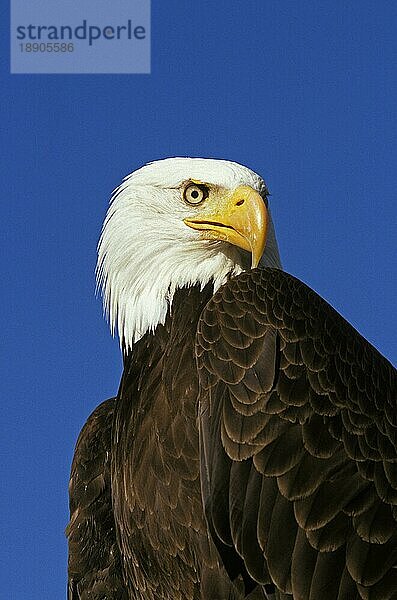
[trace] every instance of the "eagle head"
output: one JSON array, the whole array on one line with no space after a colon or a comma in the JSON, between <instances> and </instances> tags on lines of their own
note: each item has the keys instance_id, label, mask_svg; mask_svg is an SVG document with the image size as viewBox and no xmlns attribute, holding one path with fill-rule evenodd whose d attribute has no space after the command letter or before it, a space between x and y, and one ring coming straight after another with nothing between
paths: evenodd
<instances>
[{"instance_id":1,"label":"eagle head","mask_svg":"<svg viewBox=\"0 0 397 600\"><path fill-rule=\"evenodd\" d=\"M213 159L191 158L168 158L150 163L128 175L113 193L102 231L98 247L97 282L102 291L105 311L108 317L112 333L118 332L121 346L127 350L149 330L164 322L176 289L199 284L202 288L212 282L215 292L228 278L252 267L261 266L281 267L276 239L267 200L268 191L262 178L250 169L234 162Z\"/></svg>"}]
</instances>

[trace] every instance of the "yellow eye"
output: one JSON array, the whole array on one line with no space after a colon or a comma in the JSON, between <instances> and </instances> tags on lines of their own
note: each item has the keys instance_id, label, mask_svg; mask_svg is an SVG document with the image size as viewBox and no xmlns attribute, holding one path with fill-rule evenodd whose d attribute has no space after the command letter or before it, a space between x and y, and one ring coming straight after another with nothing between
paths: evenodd
<instances>
[{"instance_id":1,"label":"yellow eye","mask_svg":"<svg viewBox=\"0 0 397 600\"><path fill-rule=\"evenodd\" d=\"M183 199L189 204L195 205L199 204L208 197L208 189L206 185L200 185L193 183L190 184L188 184L183 193Z\"/></svg>"}]
</instances>

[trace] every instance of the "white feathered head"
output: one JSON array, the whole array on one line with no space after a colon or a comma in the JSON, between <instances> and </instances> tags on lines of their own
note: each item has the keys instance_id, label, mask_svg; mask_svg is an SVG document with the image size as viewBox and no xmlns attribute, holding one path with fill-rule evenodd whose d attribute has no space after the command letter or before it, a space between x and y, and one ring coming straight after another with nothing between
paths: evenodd
<instances>
[{"instance_id":1,"label":"white feathered head","mask_svg":"<svg viewBox=\"0 0 397 600\"><path fill-rule=\"evenodd\" d=\"M256 265L281 267L278 249L267 201L268 191L262 178L248 168L233 162L223 160L194 158L168 158L148 164L126 177L113 194L98 246L97 281L102 291L105 311L108 316L112 332L118 331L122 347L127 350L149 330L154 330L159 323L163 323L176 289L199 284L202 288L211 281L215 291L230 277Z\"/></svg>"}]
</instances>

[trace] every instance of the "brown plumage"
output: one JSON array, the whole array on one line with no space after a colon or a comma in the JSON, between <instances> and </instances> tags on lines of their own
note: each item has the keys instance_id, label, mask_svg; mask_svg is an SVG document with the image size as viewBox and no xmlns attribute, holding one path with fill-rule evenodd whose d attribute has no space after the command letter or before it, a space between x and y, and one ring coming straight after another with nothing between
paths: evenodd
<instances>
[{"instance_id":1,"label":"brown plumage","mask_svg":"<svg viewBox=\"0 0 397 600\"><path fill-rule=\"evenodd\" d=\"M147 334L126 358L123 376L117 398L109 400L96 409L83 429L77 444L73 462L70 486L71 519L67 532L69 539L69 600L102 599L167 599L184 600L201 598L238 600L246 597L242 576L232 584L208 533L201 502L197 410L198 378L195 363L194 343L199 316L211 294L209 287L202 292L197 288L179 291L174 299L172 313L154 334ZM257 588L249 597L256 600L267 596L251 581L247 589Z\"/></svg>"},{"instance_id":2,"label":"brown plumage","mask_svg":"<svg viewBox=\"0 0 397 600\"><path fill-rule=\"evenodd\" d=\"M393 598L397 585L396 505L397 501L395 374L390 364L322 299L300 282L279 270L264 269L244 273L227 284L210 300L210 290L181 290L175 299L173 312L154 334L147 334L128 355L118 397L99 406L90 418L78 441L71 477L71 522L68 529L70 548L70 598L238 598L219 563L223 560L231 581L243 576L249 591L258 582L272 584L293 599L316 599ZM203 494L210 537L202 510L197 420L197 395L199 399L198 420L202 434L201 467ZM220 560L211 542L211 536L219 550Z\"/></svg>"},{"instance_id":3,"label":"brown plumage","mask_svg":"<svg viewBox=\"0 0 397 600\"><path fill-rule=\"evenodd\" d=\"M397 432L396 375L392 366L334 310L307 286L282 271L266 269L242 274L219 291L207 305L199 322L196 346L200 383L199 404L202 439L201 453L204 500L209 527L221 555L232 546L242 558L250 576L257 582L273 582L278 589L296 600L374 598L384 600L397 597L397 525L396 521L397 483L395 476ZM224 560L232 578L238 573ZM239 332L238 346L230 332Z\"/></svg>"},{"instance_id":4,"label":"brown plumage","mask_svg":"<svg viewBox=\"0 0 397 600\"><path fill-rule=\"evenodd\" d=\"M120 310L126 320L117 321L124 351L124 371L117 397L104 402L91 414L78 439L70 479L69 568L69 600L270 600L397 600L397 376L393 366L315 292L289 274L268 265L279 260L274 238L262 268L249 270L245 255L232 254L231 243L246 250L252 222L255 226L252 254L257 264L264 245L260 229L266 221L266 188L259 176L233 163L195 159L172 159L142 168L117 193L102 236L102 281L113 326ZM167 297L163 321L152 298L157 280L149 280L146 294L142 266L148 265L158 278L158 287ZM144 243L154 222L153 244L160 240L165 266L162 272L157 251ZM211 226L222 241L226 227L229 244L200 237L202 229ZM185 276L186 252L198 277ZM143 198L146 193L158 199L151 213ZM138 228L129 227L128 215L132 210ZM212 286L223 278L227 282L214 294ZM159 172L168 181L162 189L156 178ZM213 183L201 183L209 168ZM175 215L176 238L171 238L173 211ZM198 170L187 181L186 168ZM201 231L187 234L183 227L187 226ZM166 234L162 237L162 220L167 219ZM172 252L180 234L184 242ZM175 170L171 179L163 164ZM166 253L179 262L176 269ZM163 286L166 270L170 278ZM144 207L140 220L135 216Z\"/></svg>"}]
</instances>

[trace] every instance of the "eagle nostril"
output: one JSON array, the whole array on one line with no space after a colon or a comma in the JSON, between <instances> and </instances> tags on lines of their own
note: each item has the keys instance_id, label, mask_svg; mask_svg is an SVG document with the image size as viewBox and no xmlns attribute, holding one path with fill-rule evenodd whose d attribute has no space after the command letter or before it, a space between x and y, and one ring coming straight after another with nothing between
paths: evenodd
<instances>
[{"instance_id":1,"label":"eagle nostril","mask_svg":"<svg viewBox=\"0 0 397 600\"><path fill-rule=\"evenodd\" d=\"M239 200L237 203L236 201L236 206L242 206L240 205L244 204L245 200L243 199Z\"/></svg>"}]
</instances>

